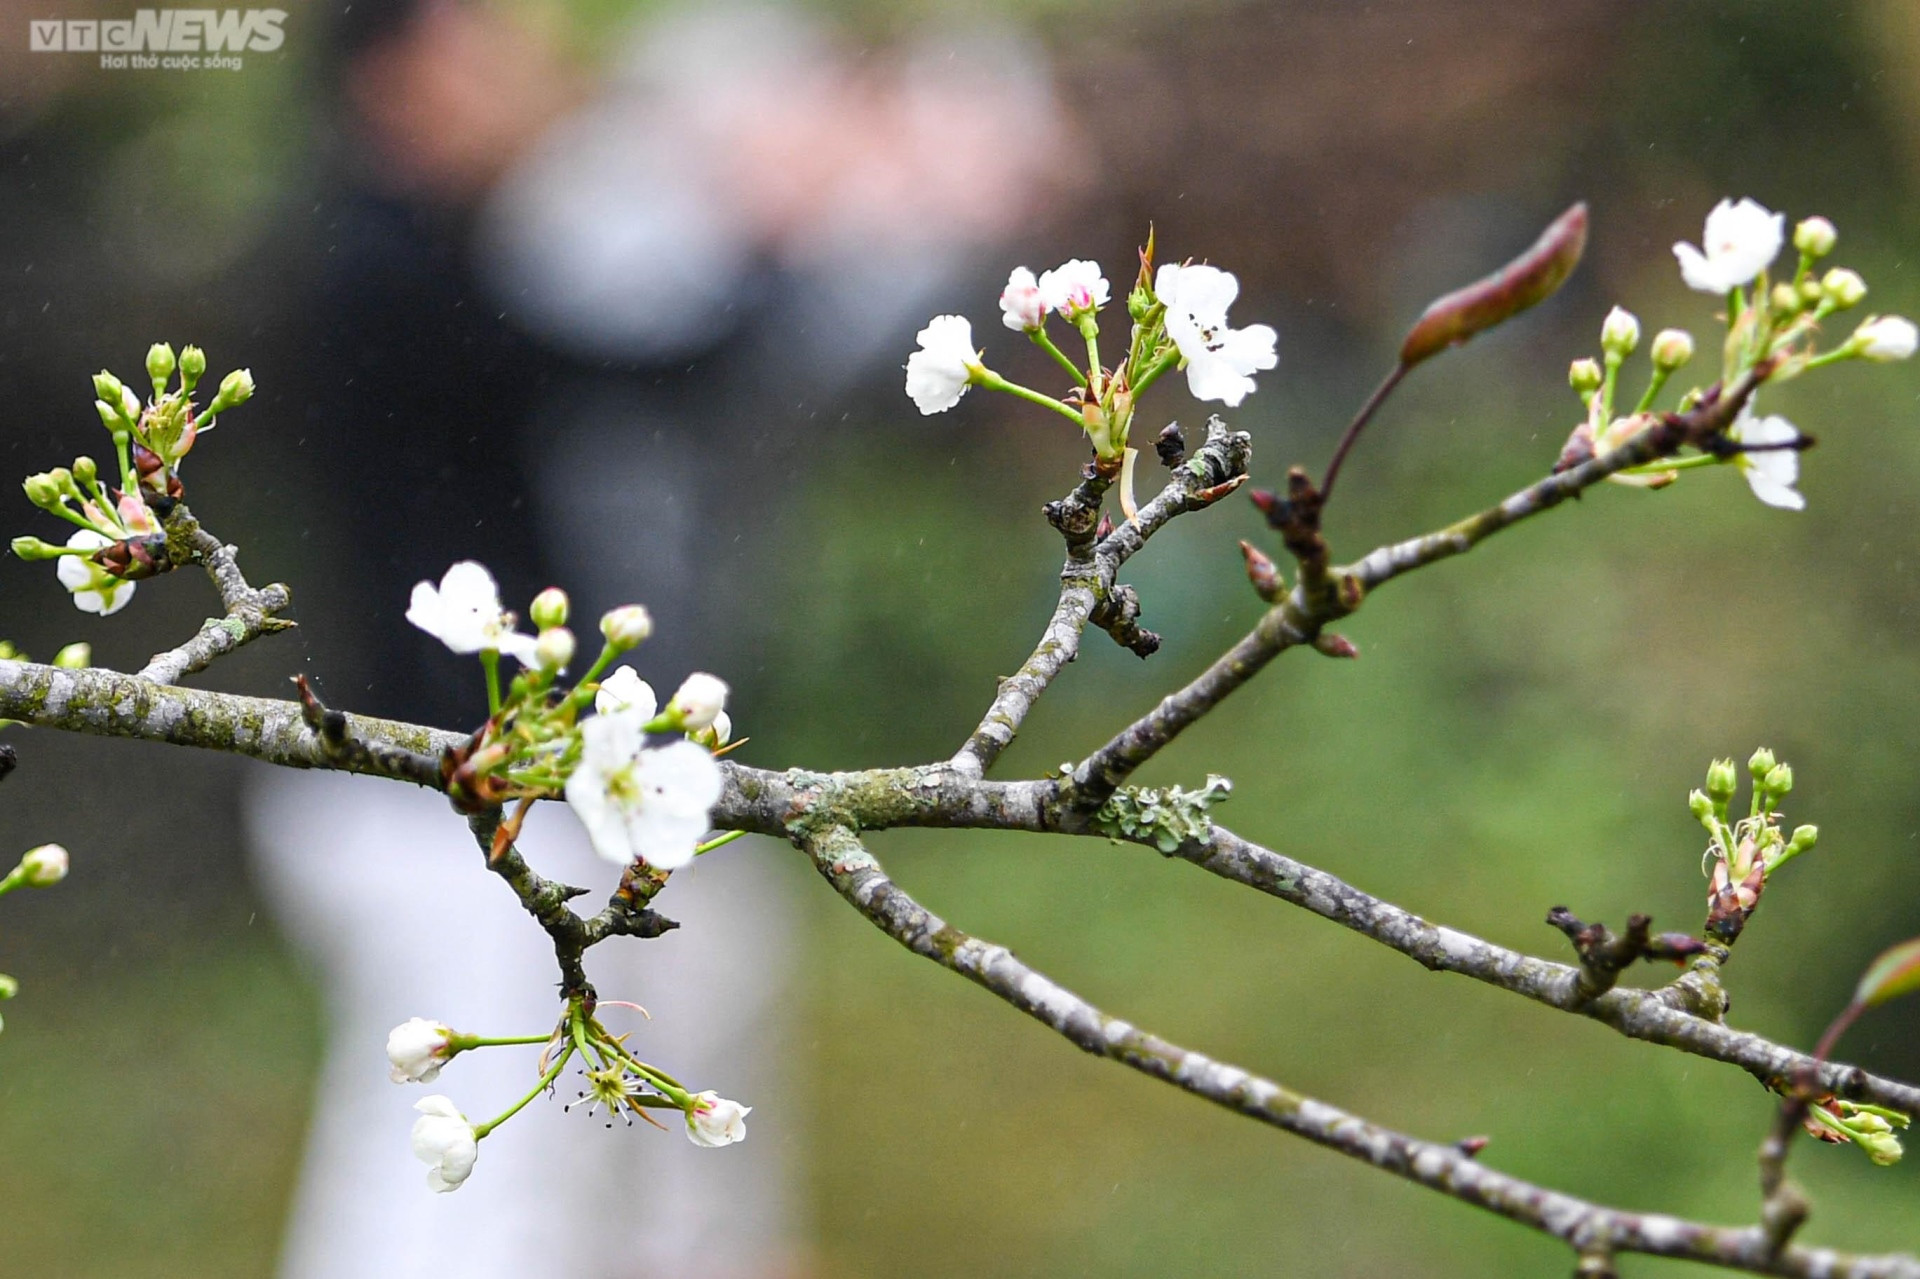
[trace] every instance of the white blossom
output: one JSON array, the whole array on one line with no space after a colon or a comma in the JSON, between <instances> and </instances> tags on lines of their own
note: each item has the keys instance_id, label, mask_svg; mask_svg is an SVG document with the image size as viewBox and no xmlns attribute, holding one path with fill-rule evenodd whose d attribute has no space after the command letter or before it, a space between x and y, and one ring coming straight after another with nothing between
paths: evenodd
<instances>
[{"instance_id":1,"label":"white blossom","mask_svg":"<svg viewBox=\"0 0 1920 1279\"><path fill-rule=\"evenodd\" d=\"M1048 309L1031 270L1021 265L1013 270L999 300L1005 326L1015 331L1033 331L1041 327Z\"/></svg>"},{"instance_id":2,"label":"white blossom","mask_svg":"<svg viewBox=\"0 0 1920 1279\"><path fill-rule=\"evenodd\" d=\"M445 1024L415 1017L393 1028L387 1039L386 1050L390 1063L390 1079L397 1084L412 1082L426 1083L435 1079L452 1054L450 1038L454 1032Z\"/></svg>"},{"instance_id":3,"label":"white blossom","mask_svg":"<svg viewBox=\"0 0 1920 1279\"><path fill-rule=\"evenodd\" d=\"M129 603L135 591L135 584L116 577L86 555L61 556L57 565L57 575L61 583L72 595L74 604L82 611L107 616L118 611ZM82 529L75 532L66 542L67 547L93 552L112 544L112 540L95 531Z\"/></svg>"},{"instance_id":4,"label":"white blossom","mask_svg":"<svg viewBox=\"0 0 1920 1279\"><path fill-rule=\"evenodd\" d=\"M695 1094L687 1111L687 1130L690 1141L703 1148L716 1148L742 1141L746 1138L745 1119L752 1109L737 1102L722 1098L711 1090Z\"/></svg>"},{"instance_id":5,"label":"white blossom","mask_svg":"<svg viewBox=\"0 0 1920 1279\"><path fill-rule=\"evenodd\" d=\"M710 814L722 791L721 771L708 751L684 738L654 749L645 746L644 719L635 709L590 717L582 726L582 758L565 785L566 800L584 825L597 854L622 866L641 856L658 869L672 869L690 862L701 837L710 829Z\"/></svg>"},{"instance_id":6,"label":"white blossom","mask_svg":"<svg viewBox=\"0 0 1920 1279\"><path fill-rule=\"evenodd\" d=\"M1109 285L1098 263L1090 260L1074 259L1041 274L1037 283L1040 298L1045 307L1071 320L1105 306L1110 298Z\"/></svg>"},{"instance_id":7,"label":"white blossom","mask_svg":"<svg viewBox=\"0 0 1920 1279\"><path fill-rule=\"evenodd\" d=\"M974 347L969 320L959 315L935 316L916 336L920 348L909 356L906 366L906 391L923 415L930 415L954 408L971 384L975 369L980 368L978 350Z\"/></svg>"},{"instance_id":8,"label":"white blossom","mask_svg":"<svg viewBox=\"0 0 1920 1279\"><path fill-rule=\"evenodd\" d=\"M1240 290L1235 276L1212 266L1168 264L1160 267L1155 280L1155 294L1165 306L1165 327L1185 362L1190 391L1198 400L1216 400L1235 407L1256 389L1253 372L1276 367L1275 330L1263 324L1236 330L1228 326L1226 313Z\"/></svg>"},{"instance_id":9,"label":"white blossom","mask_svg":"<svg viewBox=\"0 0 1920 1279\"><path fill-rule=\"evenodd\" d=\"M421 581L413 589L406 618L412 624L438 639L459 655L494 650L509 654L524 664L534 664L536 639L512 630L512 617L502 609L495 579L485 567L473 561L463 561L450 566L437 588L431 582Z\"/></svg>"},{"instance_id":10,"label":"white blossom","mask_svg":"<svg viewBox=\"0 0 1920 1279\"><path fill-rule=\"evenodd\" d=\"M1799 471L1798 451L1790 448L1769 448L1736 455L1736 460L1755 496L1768 505L1784 509L1799 510L1805 508L1805 497L1795 489ZM1800 432L1786 419L1778 415L1758 418L1744 405L1739 416L1728 432L1730 438L1744 445L1768 445L1787 444L1800 439Z\"/></svg>"},{"instance_id":11,"label":"white blossom","mask_svg":"<svg viewBox=\"0 0 1920 1279\"><path fill-rule=\"evenodd\" d=\"M637 604L618 607L603 615L600 625L601 631L609 644L622 651L634 647L648 638L652 632L652 620L645 607Z\"/></svg>"},{"instance_id":12,"label":"white blossom","mask_svg":"<svg viewBox=\"0 0 1920 1279\"><path fill-rule=\"evenodd\" d=\"M1876 316L1863 323L1856 330L1850 342L1860 357L1877 362L1901 361L1910 358L1920 344L1920 332L1912 322L1900 316Z\"/></svg>"},{"instance_id":13,"label":"white blossom","mask_svg":"<svg viewBox=\"0 0 1920 1279\"><path fill-rule=\"evenodd\" d=\"M477 1157L478 1139L472 1126L447 1097L437 1094L422 1099L413 1107L422 1114L414 1123L411 1135L413 1154L428 1165L427 1182L432 1191L444 1193L455 1190L469 1177Z\"/></svg>"},{"instance_id":14,"label":"white blossom","mask_svg":"<svg viewBox=\"0 0 1920 1279\"><path fill-rule=\"evenodd\" d=\"M642 724L654 718L657 704L653 688L631 667L621 666L603 680L595 696L594 707L597 714L604 715L631 711Z\"/></svg>"},{"instance_id":15,"label":"white blossom","mask_svg":"<svg viewBox=\"0 0 1920 1279\"><path fill-rule=\"evenodd\" d=\"M1742 198L1737 204L1726 198L1719 202L1704 221L1702 249L1683 242L1672 246L1686 284L1697 291L1722 294L1748 284L1776 258L1785 240L1785 215L1770 211L1750 198Z\"/></svg>"},{"instance_id":16,"label":"white blossom","mask_svg":"<svg viewBox=\"0 0 1920 1279\"><path fill-rule=\"evenodd\" d=\"M683 727L692 731L709 728L724 708L729 687L719 678L704 672L695 672L687 677L668 704L668 712L679 714Z\"/></svg>"}]
</instances>

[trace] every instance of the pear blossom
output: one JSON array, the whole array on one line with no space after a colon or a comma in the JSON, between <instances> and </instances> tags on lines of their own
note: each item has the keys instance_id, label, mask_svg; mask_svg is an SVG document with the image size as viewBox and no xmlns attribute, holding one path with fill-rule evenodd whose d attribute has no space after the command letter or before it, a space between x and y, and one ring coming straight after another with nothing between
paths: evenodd
<instances>
[{"instance_id":1,"label":"pear blossom","mask_svg":"<svg viewBox=\"0 0 1920 1279\"><path fill-rule=\"evenodd\" d=\"M657 704L655 694L651 687L632 667L623 666L618 668L604 680L595 695L594 707L597 714L606 715L630 711L643 723L654 718Z\"/></svg>"},{"instance_id":2,"label":"pear blossom","mask_svg":"<svg viewBox=\"0 0 1920 1279\"><path fill-rule=\"evenodd\" d=\"M906 366L906 391L924 416L950 410L958 403L974 380L976 370L983 371L967 318L956 315L935 316L916 336L920 348L909 356Z\"/></svg>"},{"instance_id":3,"label":"pear blossom","mask_svg":"<svg viewBox=\"0 0 1920 1279\"><path fill-rule=\"evenodd\" d=\"M710 814L723 789L719 766L708 751L684 739L654 749L645 746L644 718L636 708L592 716L581 725L582 758L565 785L566 799L586 829L597 854L624 867L640 856L659 869L672 869L690 862L701 837L710 829Z\"/></svg>"},{"instance_id":4,"label":"pear blossom","mask_svg":"<svg viewBox=\"0 0 1920 1279\"><path fill-rule=\"evenodd\" d=\"M1041 274L1037 282L1040 298L1046 309L1055 311L1070 321L1105 306L1109 300L1110 289L1098 263L1090 260L1074 259Z\"/></svg>"},{"instance_id":5,"label":"pear blossom","mask_svg":"<svg viewBox=\"0 0 1920 1279\"><path fill-rule=\"evenodd\" d=\"M695 1145L705 1148L718 1148L744 1140L746 1136L745 1118L753 1109L737 1102L722 1098L712 1091L703 1091L693 1096L686 1112L688 1137Z\"/></svg>"},{"instance_id":6,"label":"pear blossom","mask_svg":"<svg viewBox=\"0 0 1920 1279\"><path fill-rule=\"evenodd\" d=\"M86 555L65 555L57 563L57 575L61 583L72 595L75 606L82 611L107 616L125 607L135 592L135 583L118 578ZM83 529L75 532L66 542L67 547L93 552L113 544L112 540L97 532Z\"/></svg>"},{"instance_id":7,"label":"pear blossom","mask_svg":"<svg viewBox=\"0 0 1920 1279\"><path fill-rule=\"evenodd\" d=\"M710 728L723 710L728 693L728 686L719 678L704 672L695 672L687 677L668 704L668 713L678 713L684 729L699 730Z\"/></svg>"},{"instance_id":8,"label":"pear blossom","mask_svg":"<svg viewBox=\"0 0 1920 1279\"><path fill-rule=\"evenodd\" d=\"M1786 239L1784 214L1772 212L1748 197L1736 203L1724 198L1709 214L1705 222L1701 249L1683 241L1672 246L1686 284L1697 291L1722 294L1748 284L1774 260Z\"/></svg>"},{"instance_id":9,"label":"pear blossom","mask_svg":"<svg viewBox=\"0 0 1920 1279\"><path fill-rule=\"evenodd\" d=\"M1900 316L1874 316L1858 327L1849 343L1860 357L1877 362L1901 361L1910 358L1920 344L1920 332L1912 322Z\"/></svg>"},{"instance_id":10,"label":"pear blossom","mask_svg":"<svg viewBox=\"0 0 1920 1279\"><path fill-rule=\"evenodd\" d=\"M390 1079L397 1084L412 1082L425 1083L433 1080L454 1053L450 1042L453 1031L447 1025L414 1016L406 1022L394 1027L387 1039L386 1049L390 1064Z\"/></svg>"},{"instance_id":11,"label":"pear blossom","mask_svg":"<svg viewBox=\"0 0 1920 1279\"><path fill-rule=\"evenodd\" d=\"M427 1185L437 1193L455 1191L470 1175L477 1158L478 1137L472 1126L447 1096L437 1094L422 1099L413 1107L422 1114L414 1123L411 1134L412 1149L416 1157L428 1164Z\"/></svg>"},{"instance_id":12,"label":"pear blossom","mask_svg":"<svg viewBox=\"0 0 1920 1279\"><path fill-rule=\"evenodd\" d=\"M1214 400L1236 407L1256 388L1252 372L1276 367L1275 331L1264 323L1237 330L1228 327L1226 313L1240 290L1235 276L1212 266L1168 264L1160 267L1155 279L1155 295L1165 307L1165 325L1186 366L1190 392L1199 400Z\"/></svg>"},{"instance_id":13,"label":"pear blossom","mask_svg":"<svg viewBox=\"0 0 1920 1279\"><path fill-rule=\"evenodd\" d=\"M1795 489L1799 471L1798 451L1790 448L1767 448L1759 451L1738 453L1736 460L1755 496L1768 505L1789 510L1805 509L1805 497ZM1786 419L1779 416L1756 418L1749 407L1744 406L1728 434L1729 438L1747 446L1788 444L1800 438L1800 432Z\"/></svg>"},{"instance_id":14,"label":"pear blossom","mask_svg":"<svg viewBox=\"0 0 1920 1279\"><path fill-rule=\"evenodd\" d=\"M438 639L458 655L490 650L507 653L525 665L536 664L535 638L512 630L513 618L502 609L495 579L485 567L473 561L463 561L450 566L437 588L431 582L421 581L413 589L406 618L412 624Z\"/></svg>"},{"instance_id":15,"label":"pear blossom","mask_svg":"<svg viewBox=\"0 0 1920 1279\"><path fill-rule=\"evenodd\" d=\"M1016 331L1030 332L1041 328L1048 310L1032 271L1021 265L1013 270L999 300L1005 326Z\"/></svg>"}]
</instances>

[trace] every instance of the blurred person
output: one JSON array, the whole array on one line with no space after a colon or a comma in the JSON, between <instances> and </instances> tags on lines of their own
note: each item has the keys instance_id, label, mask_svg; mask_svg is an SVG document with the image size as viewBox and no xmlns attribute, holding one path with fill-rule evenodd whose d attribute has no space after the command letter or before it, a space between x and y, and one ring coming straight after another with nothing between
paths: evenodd
<instances>
[{"instance_id":1,"label":"blurred person","mask_svg":"<svg viewBox=\"0 0 1920 1279\"><path fill-rule=\"evenodd\" d=\"M468 557L498 571L511 607L551 580L570 590L581 635L605 606L642 601L655 613L656 636L627 659L664 694L694 667L734 680L736 733L752 733L755 617L765 602L764 540L804 458L806 414L879 374L896 397L900 333L921 321L934 295L1072 179L1065 130L1033 47L1000 32L921 41L884 57L857 57L815 22L783 9L698 7L655 24L589 84L546 37L493 9L434 2L379 20L342 69L371 160L341 212L315 339L347 377L310 386L311 416L348 434L331 487L357 511L339 576L305 597L358 610L383 656L329 654L326 672L383 711L454 727L477 719L473 667L397 621L410 585ZM454 1195L432 1195L406 1145L414 1100L444 1090L477 1122L503 1108L531 1082L532 1053L502 1048L462 1055L432 1087L388 1088L379 1049L390 1026L419 1015L486 1035L538 1033L557 1015L549 944L496 881L442 797L374 780L291 775L262 777L249 798L249 823L262 886L317 967L331 1018L330 1045L282 1267L288 1279L378 1275L778 1276L808 1269L792 1189L803 1154L799 1090L782 1084L793 928L781 878L749 840L681 872L657 905L684 927L656 941L612 941L587 959L602 998L635 1000L635 1047L685 1080L756 1106L747 1143L718 1151L694 1149L678 1132L592 1132L597 1121L536 1104L487 1139L475 1175ZM615 871L593 858L572 815L541 805L520 842L544 874L608 892ZM417 501L362 502L370 478Z\"/></svg>"}]
</instances>

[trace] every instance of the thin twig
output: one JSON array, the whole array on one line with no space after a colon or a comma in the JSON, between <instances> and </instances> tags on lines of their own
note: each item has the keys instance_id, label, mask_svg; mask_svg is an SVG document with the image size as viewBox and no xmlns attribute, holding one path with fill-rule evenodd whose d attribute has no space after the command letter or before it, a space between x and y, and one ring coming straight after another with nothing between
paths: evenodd
<instances>
[{"instance_id":1,"label":"thin twig","mask_svg":"<svg viewBox=\"0 0 1920 1279\"><path fill-rule=\"evenodd\" d=\"M295 623L275 616L290 604L291 589L281 582L253 589L237 565L237 548L225 544L204 529L183 502L173 507L165 521L169 554L181 563L202 563L220 596L225 616L208 620L192 638L177 647L155 655L139 673L140 677L162 684L173 684L183 676L205 669L221 656L265 634L292 628Z\"/></svg>"}]
</instances>

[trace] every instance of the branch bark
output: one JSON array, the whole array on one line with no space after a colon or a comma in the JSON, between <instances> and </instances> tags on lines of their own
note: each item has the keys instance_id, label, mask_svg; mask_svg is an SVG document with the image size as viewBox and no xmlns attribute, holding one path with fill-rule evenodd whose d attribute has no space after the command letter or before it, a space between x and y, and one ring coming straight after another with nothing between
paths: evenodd
<instances>
[{"instance_id":1,"label":"branch bark","mask_svg":"<svg viewBox=\"0 0 1920 1279\"><path fill-rule=\"evenodd\" d=\"M1756 1273L1830 1279L1920 1279L1920 1261L1905 1255L1863 1256L1797 1247L1778 1248L1766 1228L1715 1226L1664 1215L1634 1213L1603 1206L1490 1169L1455 1145L1425 1141L1393 1131L1234 1066L1181 1047L1096 1008L1021 961L1005 948L967 935L921 906L890 880L858 838L843 826L829 826L798 841L833 887L867 919L912 952L958 973L1093 1054L1431 1189L1558 1238L1584 1256L1625 1251L1694 1261Z\"/></svg>"},{"instance_id":2,"label":"branch bark","mask_svg":"<svg viewBox=\"0 0 1920 1279\"><path fill-rule=\"evenodd\" d=\"M181 563L202 563L219 594L226 616L208 620L191 639L179 646L154 655L138 675L160 684L175 684L182 676L205 669L221 656L265 634L290 628L295 624L275 616L291 603L291 588L280 582L256 589L250 585L237 564L237 548L225 544L204 529L183 503L176 505L165 519L170 557Z\"/></svg>"}]
</instances>

